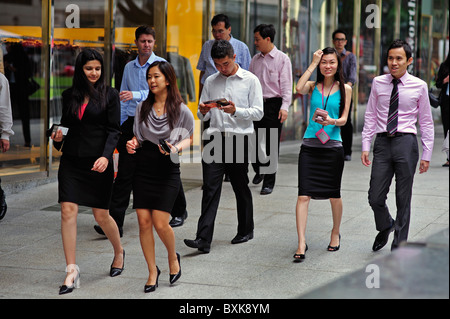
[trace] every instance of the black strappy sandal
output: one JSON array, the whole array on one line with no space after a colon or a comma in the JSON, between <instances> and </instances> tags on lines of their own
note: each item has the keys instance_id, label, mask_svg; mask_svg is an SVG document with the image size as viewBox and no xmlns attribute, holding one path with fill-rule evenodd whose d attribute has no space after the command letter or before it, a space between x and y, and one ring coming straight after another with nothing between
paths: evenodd
<instances>
[{"instance_id":1,"label":"black strappy sandal","mask_svg":"<svg viewBox=\"0 0 450 319\"><path fill-rule=\"evenodd\" d=\"M305 254L300 254L294 254L293 259L294 257L294 262L298 262L297 263L301 262L306 259ZM305 253L306 253L307 249L308 251L308 246L306 245L305 249Z\"/></svg>"},{"instance_id":2,"label":"black strappy sandal","mask_svg":"<svg viewBox=\"0 0 450 319\"><path fill-rule=\"evenodd\" d=\"M339 245L337 246L330 246L329 244L327 250L331 252L338 251L340 248L340 244L341 236L339 233Z\"/></svg>"}]
</instances>

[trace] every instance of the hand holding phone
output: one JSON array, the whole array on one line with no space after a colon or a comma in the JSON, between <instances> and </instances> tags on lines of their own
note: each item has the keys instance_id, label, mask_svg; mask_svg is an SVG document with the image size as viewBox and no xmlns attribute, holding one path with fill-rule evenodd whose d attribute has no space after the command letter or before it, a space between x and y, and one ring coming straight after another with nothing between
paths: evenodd
<instances>
[{"instance_id":1,"label":"hand holding phone","mask_svg":"<svg viewBox=\"0 0 450 319\"><path fill-rule=\"evenodd\" d=\"M230 104L230 103L227 99L223 98L219 98L221 99L218 99L202 102L206 105L211 108L225 106Z\"/></svg>"},{"instance_id":2,"label":"hand holding phone","mask_svg":"<svg viewBox=\"0 0 450 319\"><path fill-rule=\"evenodd\" d=\"M60 124L53 124L51 128L46 131L46 133L47 137L51 137L53 133L55 133L59 130L61 130L63 136L66 136L68 132L69 128L61 126Z\"/></svg>"},{"instance_id":3,"label":"hand holding phone","mask_svg":"<svg viewBox=\"0 0 450 319\"><path fill-rule=\"evenodd\" d=\"M322 122L327 118L328 114L329 113L325 110L318 108L317 108L313 116L313 120L316 122Z\"/></svg>"},{"instance_id":4,"label":"hand holding phone","mask_svg":"<svg viewBox=\"0 0 450 319\"><path fill-rule=\"evenodd\" d=\"M46 131L47 138L48 137L50 137L53 141L58 142L62 142L64 138L67 134L69 129L58 124L53 124L51 128Z\"/></svg>"},{"instance_id":5,"label":"hand holding phone","mask_svg":"<svg viewBox=\"0 0 450 319\"><path fill-rule=\"evenodd\" d=\"M159 139L159 145L163 151L170 154L171 152L171 148L167 141L166 141L163 139Z\"/></svg>"}]
</instances>

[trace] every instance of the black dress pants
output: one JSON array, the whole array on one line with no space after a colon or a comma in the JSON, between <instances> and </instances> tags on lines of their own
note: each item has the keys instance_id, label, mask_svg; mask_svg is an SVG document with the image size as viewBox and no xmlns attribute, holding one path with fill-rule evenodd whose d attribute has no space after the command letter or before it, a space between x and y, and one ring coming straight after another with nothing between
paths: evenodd
<instances>
[{"instance_id":1,"label":"black dress pants","mask_svg":"<svg viewBox=\"0 0 450 319\"><path fill-rule=\"evenodd\" d=\"M24 140L25 145L30 146L31 141L30 118L30 111L29 98L27 94L23 92L23 86L13 83L10 86L10 94L11 98L12 108L16 108L19 110L19 114L21 121Z\"/></svg>"},{"instance_id":2,"label":"black dress pants","mask_svg":"<svg viewBox=\"0 0 450 319\"><path fill-rule=\"evenodd\" d=\"M257 144L256 151L260 148L259 142L262 138L265 143L265 147L262 151L269 157L268 161L263 161L267 163L262 163L258 151L256 158L256 162L251 164L256 174L261 174L261 167L266 167L270 165L274 165L276 171L278 164L278 158L282 126L279 118L279 113L282 102L282 98L271 98L269 99L265 99L264 104L264 117L259 121L253 122L256 135L256 140ZM264 175L262 188L266 187L273 188L275 184L276 176L276 172ZM270 153L272 141L277 141L278 145L277 146L278 150L276 156ZM274 129L276 128L277 136L273 136ZM275 163L270 163L270 160L277 162Z\"/></svg>"},{"instance_id":3,"label":"black dress pants","mask_svg":"<svg viewBox=\"0 0 450 319\"><path fill-rule=\"evenodd\" d=\"M123 227L125 213L129 205L130 196L131 194L133 177L136 165L136 160L134 155L128 153L126 149L126 142L134 137L133 130L134 117L130 117L122 124L121 129L122 133L116 147L119 153L119 159L117 175L113 184L113 191L110 206L110 214L116 222L119 227Z\"/></svg>"},{"instance_id":4,"label":"black dress pants","mask_svg":"<svg viewBox=\"0 0 450 319\"><path fill-rule=\"evenodd\" d=\"M419 157L418 144L416 135L412 134L405 134L401 136L393 137L382 136L378 135L374 143L373 156L369 193L369 203L374 213L376 228L379 231L387 229L392 225L393 219L386 204L387 196L393 178L395 175L396 186L395 184L397 214L395 220L395 229L394 240L391 246L396 247L403 241L407 240L409 230L413 181Z\"/></svg>"},{"instance_id":5,"label":"black dress pants","mask_svg":"<svg viewBox=\"0 0 450 319\"><path fill-rule=\"evenodd\" d=\"M244 236L252 232L254 227L253 214L252 194L248 185L249 181L248 176L248 156L246 151L243 162L238 162L235 157L231 162L225 160L225 150L226 140L233 137L222 137L222 144L215 142L221 148L222 154L221 161L206 162L202 159L203 179L203 192L201 208L201 215L199 219L196 238L200 238L210 243L212 242L215 220L220 200L224 174L228 174L236 199L237 213L238 221L237 234ZM237 150L233 142L233 153ZM247 150L248 144L247 140L245 147ZM205 145L210 144L205 141ZM214 148L214 153L218 150Z\"/></svg>"}]
</instances>

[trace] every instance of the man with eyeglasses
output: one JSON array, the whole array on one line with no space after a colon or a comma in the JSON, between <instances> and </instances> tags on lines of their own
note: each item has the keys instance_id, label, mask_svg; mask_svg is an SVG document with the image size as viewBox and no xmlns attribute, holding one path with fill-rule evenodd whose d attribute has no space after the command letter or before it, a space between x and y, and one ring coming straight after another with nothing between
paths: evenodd
<instances>
[{"instance_id":1,"label":"man with eyeglasses","mask_svg":"<svg viewBox=\"0 0 450 319\"><path fill-rule=\"evenodd\" d=\"M333 31L333 43L335 48L338 52L342 61L343 73L346 84L347 84L353 87L356 82L356 58L354 54L346 50L345 47L347 44L347 35L344 31L340 30ZM341 136L343 141L344 155L344 160L349 161L351 160L352 149L353 135L353 128L351 120L352 102L351 102L348 119L346 125L341 127Z\"/></svg>"},{"instance_id":2,"label":"man with eyeglasses","mask_svg":"<svg viewBox=\"0 0 450 319\"><path fill-rule=\"evenodd\" d=\"M197 69L201 71L200 75L199 96L201 96L203 85L206 79L211 75L218 72L214 64L214 62L211 56L211 49L216 39L217 40L228 40L233 47L236 57L236 62L242 68L248 71L251 60L251 56L247 45L241 41L238 40L231 35L231 25L228 17L224 14L218 14L211 19L212 33L215 40L209 40L204 43L197 66Z\"/></svg>"}]
</instances>

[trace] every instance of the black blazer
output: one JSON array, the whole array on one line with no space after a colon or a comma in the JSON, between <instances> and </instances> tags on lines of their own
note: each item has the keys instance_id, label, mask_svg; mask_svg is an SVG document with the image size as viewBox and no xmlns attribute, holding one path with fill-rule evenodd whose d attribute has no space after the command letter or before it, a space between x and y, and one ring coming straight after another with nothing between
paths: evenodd
<instances>
[{"instance_id":1,"label":"black blazer","mask_svg":"<svg viewBox=\"0 0 450 319\"><path fill-rule=\"evenodd\" d=\"M436 87L441 89L440 96L439 95L440 105L441 107L445 105L446 104L444 100L444 99L446 95L447 85L448 87L449 83L444 84L443 81L449 74L449 70L447 66L443 63L440 66L436 80Z\"/></svg>"},{"instance_id":2,"label":"black blazer","mask_svg":"<svg viewBox=\"0 0 450 319\"><path fill-rule=\"evenodd\" d=\"M111 160L115 148L120 136L120 102L118 93L115 89L108 87L107 94L106 107L102 110L98 104L97 106L95 101L90 100L86 108L83 116L80 121L78 114L68 114L69 101L72 97L70 88L62 93L63 101L63 108L62 112L61 125L69 128L68 134L64 138L62 142L54 142L55 149L62 150L63 154L79 157L105 157Z\"/></svg>"}]
</instances>

